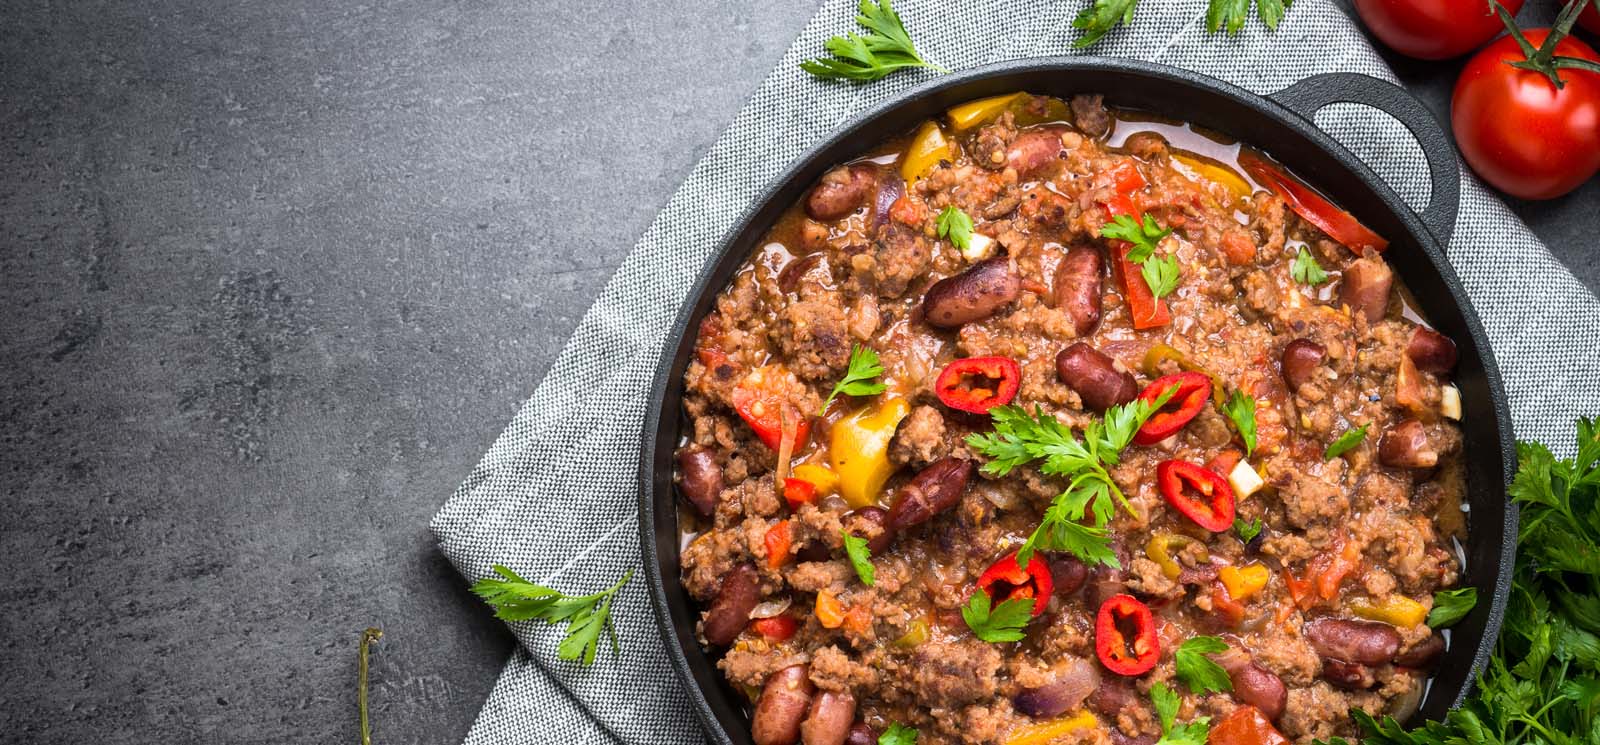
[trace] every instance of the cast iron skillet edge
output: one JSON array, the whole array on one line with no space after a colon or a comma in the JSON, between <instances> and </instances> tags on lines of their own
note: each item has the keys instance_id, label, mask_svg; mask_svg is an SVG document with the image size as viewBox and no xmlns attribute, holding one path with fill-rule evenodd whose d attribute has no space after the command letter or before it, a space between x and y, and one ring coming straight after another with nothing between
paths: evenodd
<instances>
[{"instance_id":1,"label":"cast iron skillet edge","mask_svg":"<svg viewBox=\"0 0 1600 745\"><path fill-rule=\"evenodd\" d=\"M800 197L825 170L959 102L1016 90L1062 96L1078 92L1104 93L1111 105L1156 112L1205 126L1267 151L1396 244L1384 257L1394 265L1432 322L1463 347L1456 379L1468 415L1462 423L1466 445L1478 453L1497 446L1500 459L1468 459L1468 493L1472 511L1465 580L1489 598L1451 631L1475 646L1468 665L1457 662L1466 656L1455 641L1415 718L1438 718L1462 700L1491 652L1503 615L1514 557L1517 515L1504 496L1516 456L1504 391L1485 334L1433 231L1447 234L1452 227L1459 184L1444 175L1455 173L1454 152L1446 147L1447 167L1426 132L1439 128L1420 106L1394 105L1390 94L1361 95L1390 84L1364 76L1341 74L1336 86L1310 78L1275 94L1300 111L1205 75L1140 61L1086 57L1056 57L1006 62L935 78L851 118L790 165L755 200L717 249L691 288L667 336L644 414L640 469L640 538L649 591L669 658L710 738L719 745L749 742L745 716L693 635L697 612L679 583L676 503L672 485L673 453L680 433L682 374L691 350L686 337L751 248L781 212ZM1433 181L1433 202L1420 219L1374 172L1309 120L1317 107L1345 99L1380 107L1400 119L1423 143Z\"/></svg>"}]
</instances>

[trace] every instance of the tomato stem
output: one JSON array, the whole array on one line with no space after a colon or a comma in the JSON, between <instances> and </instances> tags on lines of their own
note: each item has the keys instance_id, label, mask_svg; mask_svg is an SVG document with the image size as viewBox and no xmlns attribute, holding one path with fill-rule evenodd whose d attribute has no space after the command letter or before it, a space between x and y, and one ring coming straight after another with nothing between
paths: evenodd
<instances>
[{"instance_id":1,"label":"tomato stem","mask_svg":"<svg viewBox=\"0 0 1600 745\"><path fill-rule=\"evenodd\" d=\"M1540 47L1535 49L1525 37L1510 12L1496 0L1489 0L1489 4L1505 26L1524 54L1525 60L1505 63L1513 67L1538 73L1548 78L1553 86L1559 90L1564 88L1565 83L1558 74L1559 69L1574 69L1600 73L1600 63L1577 58L1555 55L1555 50L1560 41L1569 35L1580 13L1588 2L1600 0L1571 0L1563 7L1550 32Z\"/></svg>"}]
</instances>

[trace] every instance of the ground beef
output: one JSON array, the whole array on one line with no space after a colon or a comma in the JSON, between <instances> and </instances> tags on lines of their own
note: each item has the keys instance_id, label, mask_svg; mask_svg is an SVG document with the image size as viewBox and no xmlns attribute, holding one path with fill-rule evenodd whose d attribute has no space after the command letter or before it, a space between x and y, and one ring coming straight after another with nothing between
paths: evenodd
<instances>
[{"instance_id":1,"label":"ground beef","mask_svg":"<svg viewBox=\"0 0 1600 745\"><path fill-rule=\"evenodd\" d=\"M958 642L935 641L924 644L914 655L909 683L911 691L921 700L944 706L949 706L986 700L994 696L998 686L997 674L1001 664L1001 656L994 646L975 639Z\"/></svg>"},{"instance_id":2,"label":"ground beef","mask_svg":"<svg viewBox=\"0 0 1600 745\"><path fill-rule=\"evenodd\" d=\"M934 406L918 405L900 425L890 444L889 457L891 462L901 465L922 466L948 454L949 449L945 439L946 429L943 415Z\"/></svg>"}]
</instances>

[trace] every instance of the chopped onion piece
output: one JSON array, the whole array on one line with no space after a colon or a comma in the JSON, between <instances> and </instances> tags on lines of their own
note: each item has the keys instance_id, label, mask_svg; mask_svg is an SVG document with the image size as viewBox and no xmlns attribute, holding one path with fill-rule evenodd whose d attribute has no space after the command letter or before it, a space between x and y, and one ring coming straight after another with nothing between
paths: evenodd
<instances>
[{"instance_id":1,"label":"chopped onion piece","mask_svg":"<svg viewBox=\"0 0 1600 745\"><path fill-rule=\"evenodd\" d=\"M1440 409L1442 415L1448 418L1459 421L1462 419L1461 399L1459 390L1453 383L1442 386L1441 393Z\"/></svg>"},{"instance_id":2,"label":"chopped onion piece","mask_svg":"<svg viewBox=\"0 0 1600 745\"><path fill-rule=\"evenodd\" d=\"M767 600L755 606L750 612L750 618L757 619L776 617L788 610L791 605L791 600L788 596L778 600Z\"/></svg>"},{"instance_id":3,"label":"chopped onion piece","mask_svg":"<svg viewBox=\"0 0 1600 745\"><path fill-rule=\"evenodd\" d=\"M960 250L963 257L971 262L981 261L990 257L994 254L997 243L994 239L980 233L971 233L968 248Z\"/></svg>"},{"instance_id":4,"label":"chopped onion piece","mask_svg":"<svg viewBox=\"0 0 1600 745\"><path fill-rule=\"evenodd\" d=\"M1245 498L1259 490L1264 484L1262 477L1244 460L1240 460L1229 474L1228 478L1237 498Z\"/></svg>"}]
</instances>

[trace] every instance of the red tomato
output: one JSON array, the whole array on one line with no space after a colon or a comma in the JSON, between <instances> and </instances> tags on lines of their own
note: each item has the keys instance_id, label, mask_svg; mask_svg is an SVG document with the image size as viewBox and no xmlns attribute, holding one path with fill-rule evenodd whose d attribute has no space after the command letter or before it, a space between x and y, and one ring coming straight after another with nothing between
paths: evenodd
<instances>
[{"instance_id":1,"label":"red tomato","mask_svg":"<svg viewBox=\"0 0 1600 745\"><path fill-rule=\"evenodd\" d=\"M1438 60L1460 56L1476 49L1504 30L1503 24L1483 0L1355 0L1355 7L1366 26L1387 46L1402 54L1419 59ZM1525 0L1508 0L1502 3L1513 16L1523 5Z\"/></svg>"},{"instance_id":2,"label":"red tomato","mask_svg":"<svg viewBox=\"0 0 1600 745\"><path fill-rule=\"evenodd\" d=\"M1600 171L1600 74L1566 68L1559 71L1566 85L1559 90L1541 73L1511 67L1506 63L1527 59L1510 36L1497 40L1469 61L1455 87L1452 103L1452 122L1456 140L1467 162L1486 181L1508 194L1525 199L1549 199L1566 194ZM1555 54L1600 61L1600 54L1578 39L1569 36L1558 43ZM1537 48L1549 34L1549 29L1526 29L1523 36Z\"/></svg>"},{"instance_id":3,"label":"red tomato","mask_svg":"<svg viewBox=\"0 0 1600 745\"><path fill-rule=\"evenodd\" d=\"M1578 19L1578 24L1583 28L1595 34L1600 34L1600 6L1592 2L1582 10Z\"/></svg>"}]
</instances>

